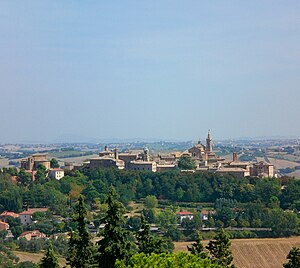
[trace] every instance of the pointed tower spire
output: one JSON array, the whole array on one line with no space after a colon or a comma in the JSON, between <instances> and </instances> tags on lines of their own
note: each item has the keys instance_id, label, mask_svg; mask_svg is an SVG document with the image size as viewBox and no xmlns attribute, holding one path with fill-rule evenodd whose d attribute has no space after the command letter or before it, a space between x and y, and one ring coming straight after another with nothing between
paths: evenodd
<instances>
[{"instance_id":1,"label":"pointed tower spire","mask_svg":"<svg viewBox=\"0 0 300 268\"><path fill-rule=\"evenodd\" d=\"M210 128L208 131L208 135L206 141L206 151L209 153L213 152L212 151L212 140L210 132Z\"/></svg>"}]
</instances>

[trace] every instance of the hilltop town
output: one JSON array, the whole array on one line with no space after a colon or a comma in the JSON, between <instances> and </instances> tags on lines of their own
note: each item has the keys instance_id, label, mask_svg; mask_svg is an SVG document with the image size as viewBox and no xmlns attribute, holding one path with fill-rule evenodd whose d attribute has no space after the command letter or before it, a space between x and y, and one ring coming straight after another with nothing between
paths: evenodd
<instances>
[{"instance_id":1,"label":"hilltop town","mask_svg":"<svg viewBox=\"0 0 300 268\"><path fill-rule=\"evenodd\" d=\"M86 156L84 161L80 162L64 161L61 166L51 167L51 162L46 150L42 153L35 153L19 160L12 161L15 165L31 173L33 179L38 166L43 165L49 172L49 176L60 180L64 175L64 170L75 170L105 168L112 168L141 171L163 172L164 171L178 169L178 161L183 157L191 158L194 164L190 171L195 172L208 172L222 174L230 174L238 178L247 177L269 177L278 176L274 169L274 165L269 162L263 160L257 161L241 161L237 151L233 151L231 160L226 154L226 158L220 156L214 150L213 139L209 131L204 145L199 141L191 147L181 151L171 151L159 153L150 153L149 148L145 147L144 148L124 149L120 152L117 146L111 150L106 144L103 150L93 157L89 158L83 150L82 155ZM240 154L243 159L244 153ZM94 149L93 153L98 152ZM51 150L49 152L51 156Z\"/></svg>"},{"instance_id":2,"label":"hilltop town","mask_svg":"<svg viewBox=\"0 0 300 268\"><path fill-rule=\"evenodd\" d=\"M298 173L300 149L298 140L214 141L210 130L203 145L202 141L192 142L152 142L94 144L43 144L33 145L7 144L1 145L0 150L2 159L0 173L0 232L3 231L5 241L10 241L23 251L39 251L46 248L46 240L51 239L55 245L61 248L61 256L66 256L69 227L73 225L69 218L80 195L84 197L90 214L87 227L93 238L98 240L97 235L106 226L100 224L99 220L104 214L109 186L113 185L119 194L121 202L127 206L123 213L126 228L132 232L141 225L141 215L146 218L150 225L149 230L153 235L170 239L176 246L177 241L190 241L197 230L201 232L203 237L208 239L222 227L234 238L259 238L298 235L299 217L300 209L298 199L299 184L300 180L286 176L291 172ZM282 263L287 249L283 249L279 259Z\"/></svg>"},{"instance_id":3,"label":"hilltop town","mask_svg":"<svg viewBox=\"0 0 300 268\"><path fill-rule=\"evenodd\" d=\"M104 216L109 185L115 186L126 209L123 213L126 228L132 232L139 228L141 215L146 218L150 225L150 232L155 236L171 239L176 246L177 241L190 241L197 230L201 232L203 237L208 239L222 227L233 237L240 238L280 237L285 236L298 235L299 215L300 210L297 193L300 189L299 180L285 175L289 172L297 172L300 148L298 140L228 141L214 141L211 132L208 132L204 145L201 141L193 142L164 142L123 144L119 143L101 144L1 145L2 165L0 169L0 232L3 231L5 241L10 241L23 251L39 251L45 248L47 239L51 239L56 246L61 248L61 256L66 256L69 227L73 225L70 219L74 206L80 196L84 196L89 211L88 230L94 239L98 239L97 235L106 226L99 223L99 219ZM279 256L282 263L287 248Z\"/></svg>"}]
</instances>

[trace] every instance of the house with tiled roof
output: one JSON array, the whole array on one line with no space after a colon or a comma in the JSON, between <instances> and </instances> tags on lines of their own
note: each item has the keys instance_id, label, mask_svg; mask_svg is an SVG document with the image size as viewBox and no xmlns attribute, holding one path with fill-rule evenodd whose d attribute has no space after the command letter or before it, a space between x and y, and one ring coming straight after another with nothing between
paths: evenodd
<instances>
[{"instance_id":1,"label":"house with tiled roof","mask_svg":"<svg viewBox=\"0 0 300 268\"><path fill-rule=\"evenodd\" d=\"M1 221L0 222L0 231L7 230L9 229L9 224L5 222Z\"/></svg>"},{"instance_id":2,"label":"house with tiled roof","mask_svg":"<svg viewBox=\"0 0 300 268\"><path fill-rule=\"evenodd\" d=\"M19 214L13 212L7 211L5 211L0 214L0 219L6 222L8 217L12 217L15 218L19 217Z\"/></svg>"},{"instance_id":3,"label":"house with tiled roof","mask_svg":"<svg viewBox=\"0 0 300 268\"><path fill-rule=\"evenodd\" d=\"M28 231L24 232L19 236L22 238L24 238L29 241L33 239L45 238L46 236L46 235L38 230L34 230L32 231Z\"/></svg>"},{"instance_id":4,"label":"house with tiled roof","mask_svg":"<svg viewBox=\"0 0 300 268\"><path fill-rule=\"evenodd\" d=\"M32 208L28 209L20 213L19 212L20 219L22 224L27 225L31 225L29 224L33 223L32 216L35 212L47 212L48 208Z\"/></svg>"},{"instance_id":5,"label":"house with tiled roof","mask_svg":"<svg viewBox=\"0 0 300 268\"><path fill-rule=\"evenodd\" d=\"M191 212L185 211L181 211L176 213L176 217L179 223L183 222L182 221L182 220L187 219L192 220L194 216L195 215Z\"/></svg>"}]
</instances>

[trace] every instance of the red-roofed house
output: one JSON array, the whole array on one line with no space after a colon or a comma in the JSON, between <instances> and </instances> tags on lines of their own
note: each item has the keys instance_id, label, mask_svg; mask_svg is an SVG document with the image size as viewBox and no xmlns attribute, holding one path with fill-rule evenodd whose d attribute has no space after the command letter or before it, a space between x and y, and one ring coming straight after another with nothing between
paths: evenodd
<instances>
[{"instance_id":1,"label":"red-roofed house","mask_svg":"<svg viewBox=\"0 0 300 268\"><path fill-rule=\"evenodd\" d=\"M19 236L22 237L29 241L30 240L35 239L44 238L47 236L43 233L42 233L38 230L34 230L32 231L28 231L24 232Z\"/></svg>"},{"instance_id":2,"label":"red-roofed house","mask_svg":"<svg viewBox=\"0 0 300 268\"><path fill-rule=\"evenodd\" d=\"M1 221L0 222L0 231L4 230L8 230L9 228L9 224L5 222Z\"/></svg>"},{"instance_id":3,"label":"red-roofed house","mask_svg":"<svg viewBox=\"0 0 300 268\"><path fill-rule=\"evenodd\" d=\"M210 216L211 218L215 213L215 211L213 210L209 210L203 209L201 212L201 220L204 221L208 220Z\"/></svg>"},{"instance_id":4,"label":"red-roofed house","mask_svg":"<svg viewBox=\"0 0 300 268\"><path fill-rule=\"evenodd\" d=\"M20 213L19 212L20 219L22 224L27 225L31 224L32 222L33 224L32 217L33 213L38 212L45 212L49 209L47 208L31 208L29 209L24 211Z\"/></svg>"},{"instance_id":5,"label":"red-roofed house","mask_svg":"<svg viewBox=\"0 0 300 268\"><path fill-rule=\"evenodd\" d=\"M5 211L0 214L0 219L6 222L8 217L12 217L15 218L19 217L19 214L13 212L7 211Z\"/></svg>"},{"instance_id":6,"label":"red-roofed house","mask_svg":"<svg viewBox=\"0 0 300 268\"><path fill-rule=\"evenodd\" d=\"M176 214L177 220L181 223L183 219L187 219L192 220L194 216L192 212L184 211L180 211L182 212L177 212Z\"/></svg>"}]
</instances>

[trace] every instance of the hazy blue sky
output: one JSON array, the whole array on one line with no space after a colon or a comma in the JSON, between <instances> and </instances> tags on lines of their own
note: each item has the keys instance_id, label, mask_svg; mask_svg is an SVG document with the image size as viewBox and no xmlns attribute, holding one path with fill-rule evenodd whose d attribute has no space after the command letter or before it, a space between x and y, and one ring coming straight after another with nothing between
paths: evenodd
<instances>
[{"instance_id":1,"label":"hazy blue sky","mask_svg":"<svg viewBox=\"0 0 300 268\"><path fill-rule=\"evenodd\" d=\"M2 0L0 4L0 142L33 141L53 141L69 135L100 138L156 138L188 140L206 136L207 129L211 129L214 137L219 139L249 136L300 136L300 0L262 1L173 1L48 1Z\"/></svg>"}]
</instances>

